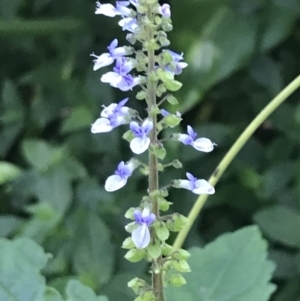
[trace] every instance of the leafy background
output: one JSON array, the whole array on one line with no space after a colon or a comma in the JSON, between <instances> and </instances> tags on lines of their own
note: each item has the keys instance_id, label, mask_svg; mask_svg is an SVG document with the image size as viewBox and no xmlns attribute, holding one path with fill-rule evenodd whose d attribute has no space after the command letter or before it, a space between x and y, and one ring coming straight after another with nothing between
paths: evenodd
<instances>
[{"instance_id":1,"label":"leafy background","mask_svg":"<svg viewBox=\"0 0 300 301\"><path fill-rule=\"evenodd\" d=\"M32 275L32 285L20 284L21 295L9 298L0 289L0 300L26 301L25 295L32 299L29 291L36 285L36 299L44 294L45 301L60 300L59 292L71 300L79 301L81 295L90 300L106 301L105 297L98 297L87 287L82 287L78 280L111 300L132 300L132 295L126 284L131 278L147 274L147 264L129 264L123 257L125 252L119 247L126 236L124 212L131 206L137 206L146 189L146 180L136 172L122 191L109 194L103 189L103 183L121 160L129 160L131 156L127 143L121 139L124 128L114 130L111 134L95 135L90 134L90 124L97 118L102 105L121 100L124 95L98 81L102 72L93 72L90 53L101 54L113 38L117 37L122 45L126 41L115 20L94 15L95 2L88 0L0 0L0 7L0 113L0 233L1 239L0 282L9 287L16 274L24 280ZM298 92L279 108L260 128L246 145L225 174L216 188L217 193L211 197L186 241L185 247L190 248L193 255L190 263L194 272L187 276L189 282L185 289L166 292L171 300L268 300L275 287L268 282L274 269L272 282L278 286L271 299L275 301L294 301L300 299L300 133L300 105ZM184 53L189 66L180 77L185 87L177 93L180 103L176 109L183 113L182 131L191 123L200 134L217 142L218 148L211 154L202 154L173 142L166 145L170 159L178 158L184 163L184 168L199 177L207 178L241 132L266 104L300 72L299 58L300 48L300 0L171 0L174 30L170 35L173 50ZM184 191L172 190L170 196L174 210L187 214L196 197ZM182 178L185 171L169 169L161 176L162 186L174 178ZM130 99L131 106L143 112L143 103L134 100L134 91ZM266 257L266 244L259 231L268 242L270 257L276 267ZM42 246L45 252L53 254L51 260L38 245ZM213 292L207 291L210 283L214 283ZM18 253L35 255L31 259ZM222 271L223 278L213 282ZM238 231L218 238L223 233ZM45 288L45 279L51 288ZM20 255L20 262L13 263ZM254 224L259 227L245 227ZM176 292L183 294L180 299Z\"/></svg>"}]
</instances>

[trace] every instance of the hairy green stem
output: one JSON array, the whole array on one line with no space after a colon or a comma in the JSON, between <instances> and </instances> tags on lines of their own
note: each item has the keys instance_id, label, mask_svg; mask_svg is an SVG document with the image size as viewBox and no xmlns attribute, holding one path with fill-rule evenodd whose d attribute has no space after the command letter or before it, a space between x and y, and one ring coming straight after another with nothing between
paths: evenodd
<instances>
[{"instance_id":1,"label":"hairy green stem","mask_svg":"<svg viewBox=\"0 0 300 301\"><path fill-rule=\"evenodd\" d=\"M300 87L300 76L298 76L271 101L257 116L249 125L240 136L233 145L219 164L209 179L209 183L214 187L226 169L241 149L253 134L258 128L278 107L282 103L296 90ZM188 225L183 228L178 235L173 245L174 250L181 248L192 226L204 205L209 195L200 195L197 200L190 212L188 216Z\"/></svg>"},{"instance_id":2,"label":"hairy green stem","mask_svg":"<svg viewBox=\"0 0 300 301\"><path fill-rule=\"evenodd\" d=\"M151 77L155 69L155 51L151 46L151 42L154 38L154 33L151 24L153 24L153 18L152 7L150 4L148 7L147 16L150 22L150 26L148 28L148 49L147 53L148 57L148 74L147 86L148 92L147 98L149 117L153 122L153 129L150 134L151 145L157 143L157 118L156 114L151 113L153 107L156 106L156 81ZM151 192L159 189L158 172L158 161L156 156L150 152L149 155L149 192ZM154 270L155 268L162 259L161 255L157 260L153 262L152 281L152 286L157 299L157 301L164 301L163 284L163 275L161 272L157 274ZM159 208L157 199L153 197L152 202L152 211L158 219L159 215Z\"/></svg>"}]
</instances>

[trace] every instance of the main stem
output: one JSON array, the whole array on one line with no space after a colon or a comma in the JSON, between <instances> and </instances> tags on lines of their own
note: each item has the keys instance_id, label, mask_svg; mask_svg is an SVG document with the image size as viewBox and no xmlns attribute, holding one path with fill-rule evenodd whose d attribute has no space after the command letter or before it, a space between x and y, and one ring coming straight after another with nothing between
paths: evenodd
<instances>
[{"instance_id":1,"label":"main stem","mask_svg":"<svg viewBox=\"0 0 300 301\"><path fill-rule=\"evenodd\" d=\"M152 108L156 106L156 83L152 76L151 76L155 68L155 52L153 48L149 45L147 53L148 57L148 70L147 91L148 89L147 99L149 116L152 120L153 124L153 129L150 134L151 145L157 143L157 118L156 113L152 114ZM158 161L156 156L149 151L149 192L151 192L159 189L158 172ZM152 284L154 292L158 301L164 301L163 286L163 275L161 272L156 274L153 268L152 275ZM152 200L152 211L156 217L159 217L159 208L157 199L154 197ZM153 24L153 20L152 7L149 5L148 7L147 16L150 21L150 24ZM148 30L148 43L154 39L153 29L149 25ZM153 262L154 267L162 260L161 255L157 260Z\"/></svg>"}]
</instances>

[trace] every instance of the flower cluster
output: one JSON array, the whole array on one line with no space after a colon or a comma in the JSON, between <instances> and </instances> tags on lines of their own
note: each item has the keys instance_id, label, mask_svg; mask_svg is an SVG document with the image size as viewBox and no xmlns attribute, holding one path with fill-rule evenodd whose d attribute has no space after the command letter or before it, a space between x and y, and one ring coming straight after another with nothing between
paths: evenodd
<instances>
[{"instance_id":1,"label":"flower cluster","mask_svg":"<svg viewBox=\"0 0 300 301\"><path fill-rule=\"evenodd\" d=\"M100 79L104 83L125 92L139 86L141 90L136 93L136 99L146 101L148 116L142 116L134 110L127 106L128 98L103 108L99 118L92 124L91 132L95 134L109 132L122 125L127 125L128 129L123 137L128 141L132 153L138 155L148 151L150 155L148 164L134 158L126 162L120 162L114 174L108 177L105 183L105 189L110 192L118 190L125 186L137 167L141 164L149 178L149 186L148 193L143 199L139 206L129 209L125 216L134 221L126 226L126 230L132 235L124 241L123 247L129 249L125 257L132 262L140 261L144 258L151 259L153 263L152 270L157 277L163 277L163 271L167 271L171 268L179 272L185 272L189 270L186 260L188 256L186 251L180 250L174 253L169 245L165 242L169 236L169 231L179 231L185 226L187 219L176 212L163 218L159 212L169 210L170 204L167 200L168 190L159 188L157 181L159 171L170 166L179 168L183 165L177 160L167 164L157 163L165 158L166 152L163 141L158 139L158 135L164 128L177 126L182 119L180 112L170 113L161 107L166 100L170 105L176 104L177 100L171 93L181 88L182 84L173 78L178 75L187 67L183 55L165 48L170 44L166 33L172 29L170 5L166 4L160 5L157 0L131 0L127 1L116 1L116 5L97 3L96 14L120 18L118 22L123 31L127 32L126 38L130 45L126 46L119 46L116 38L107 46L108 51L98 56L94 54L94 71L114 64L112 70L103 74ZM192 146L195 150L207 153L212 151L216 144L207 138L197 138L197 133L188 125L187 134L181 133L173 134L170 139ZM167 187L181 188L186 189L196 194L214 194L214 188L205 180L196 178L190 173L186 173L187 179L174 180ZM141 290L141 284L133 281L129 285L133 290L137 290L140 297L145 293L149 294L149 289ZM174 283L174 278L183 282L181 276L173 273L169 279L167 273L164 282ZM157 295L163 288L153 288L154 299L160 299ZM157 103L157 97L162 99Z\"/></svg>"}]
</instances>

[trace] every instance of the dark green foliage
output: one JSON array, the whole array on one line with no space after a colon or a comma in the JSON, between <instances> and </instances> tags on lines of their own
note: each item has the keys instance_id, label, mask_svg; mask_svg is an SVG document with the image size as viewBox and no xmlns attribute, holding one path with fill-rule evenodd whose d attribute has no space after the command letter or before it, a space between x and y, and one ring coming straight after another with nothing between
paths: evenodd
<instances>
[{"instance_id":1,"label":"dark green foliage","mask_svg":"<svg viewBox=\"0 0 300 301\"><path fill-rule=\"evenodd\" d=\"M124 213L131 207L138 206L146 190L146 178L136 172L121 191L108 194L103 187L104 181L115 169L120 160L128 161L132 156L126 141L121 138L127 127L119 128L110 133L94 135L90 134L90 125L98 116L102 105L117 102L127 96L100 82L99 78L104 71L93 72L91 53L99 54L105 51L109 42L116 36L122 45L126 41L115 19L94 15L95 1L53 0L3 0L0 6L0 113L0 236L11 238L26 236L41 244L45 250L53 255L43 272L49 285L58 290L48 289L45 301L62 300L67 288L74 284L79 291L87 289L68 281L75 277L111 300L132 300L133 296L126 282L147 273L147 265L128 263L123 257L126 251L119 248L126 236ZM178 79L183 82L183 88L175 94L179 102L177 109L183 113L183 132L188 124L193 125L200 136L208 137L218 144L216 151L207 155L173 141L166 143L167 162L180 158L184 169L168 169L161 175L161 186L167 185L174 178L183 178L185 169L199 178L208 178L220 160L246 126L266 104L300 72L299 58L300 48L300 3L296 0L197 0L191 1L171 0L174 29L170 36L173 51L184 52L189 66ZM278 266L273 280L278 286L274 301L293 301L300 298L300 108L299 91L279 108L259 129L231 165L217 186L215 195L211 197L185 243L187 247L201 247L225 232L236 230L256 222L270 243L271 257ZM185 190L170 190L169 201L174 203L174 210L186 215L196 197ZM30 275L45 285L38 269L45 267L42 254L37 269L29 268ZM143 101L135 100L135 91L131 94L129 105L144 113ZM91 296L96 300L91 291L85 291L82 296ZM70 295L71 300L77 301L76 296ZM167 111L175 108L167 105ZM172 244L173 236L167 241Z\"/></svg>"}]
</instances>

